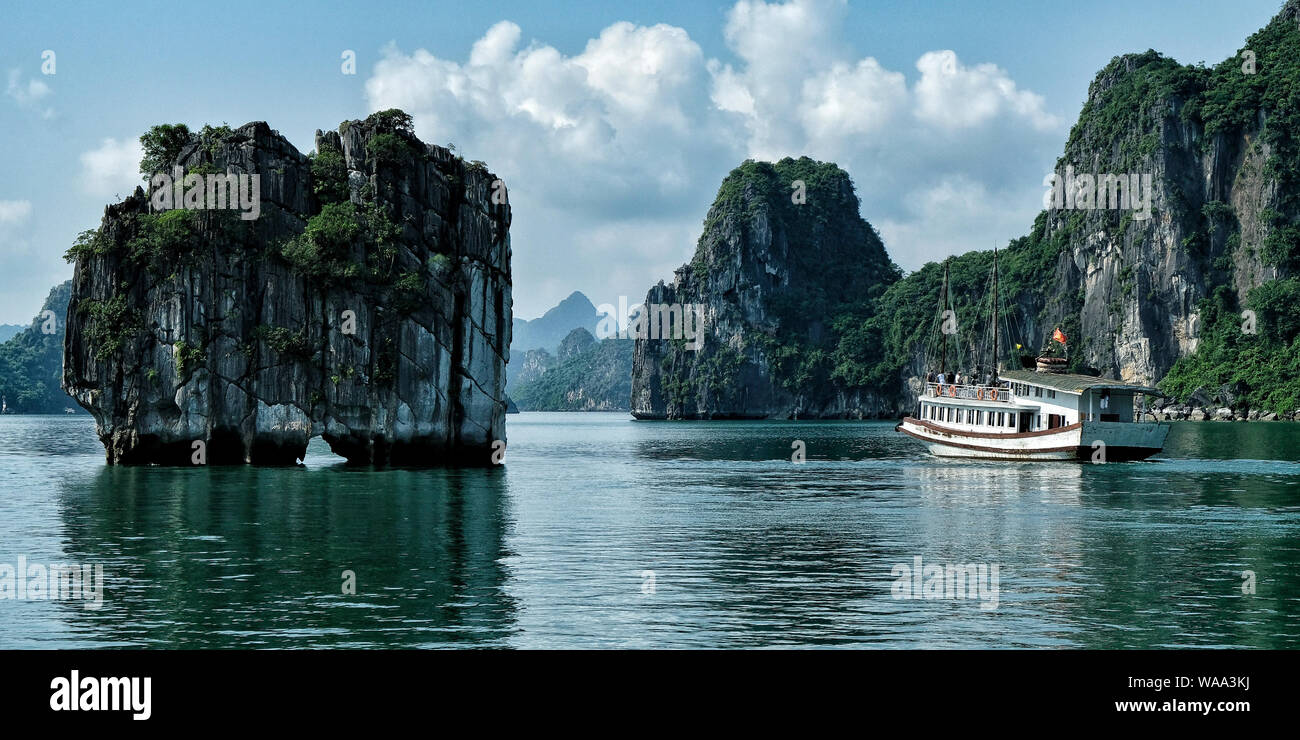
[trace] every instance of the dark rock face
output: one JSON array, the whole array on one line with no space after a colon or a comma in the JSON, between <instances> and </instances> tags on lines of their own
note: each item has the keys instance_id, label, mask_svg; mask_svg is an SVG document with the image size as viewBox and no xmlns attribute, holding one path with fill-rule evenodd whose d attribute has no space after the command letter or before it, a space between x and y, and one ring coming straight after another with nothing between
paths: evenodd
<instances>
[{"instance_id":1,"label":"dark rock face","mask_svg":"<svg viewBox=\"0 0 1300 740\"><path fill-rule=\"evenodd\" d=\"M842 388L823 374L823 367L805 374L798 367L805 357L826 357L834 348L832 320L845 307L868 306L876 292L899 277L874 229L859 215L859 202L848 174L835 165L804 158L773 163L747 162L726 177L708 214L692 263L676 270L672 285L660 283L649 290L646 305L702 305L705 340L697 349L678 339L637 338L633 362L631 410L640 419L739 418L858 418L879 416L891 409L891 400L868 390Z\"/></svg>"},{"instance_id":2,"label":"dark rock face","mask_svg":"<svg viewBox=\"0 0 1300 740\"><path fill-rule=\"evenodd\" d=\"M374 117L316 135L317 159L306 157L263 122L249 123L214 141L191 140L172 163L186 169L260 175L260 218L243 222L235 211L150 212L150 198L140 189L122 203L108 207L92 248L77 254L65 347L64 386L94 417L110 463L192 464L202 446L208 464L290 464L304 455L309 439L321 434L335 452L353 462L381 464L488 464L494 440L505 440L505 364L511 328L510 211L495 176ZM334 172L319 166L328 152L337 158Z\"/></svg>"}]
</instances>

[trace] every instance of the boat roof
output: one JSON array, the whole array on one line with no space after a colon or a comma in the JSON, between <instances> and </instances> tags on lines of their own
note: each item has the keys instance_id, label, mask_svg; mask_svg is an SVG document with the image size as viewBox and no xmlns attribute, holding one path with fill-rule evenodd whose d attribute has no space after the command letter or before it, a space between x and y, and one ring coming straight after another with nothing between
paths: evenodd
<instances>
[{"instance_id":1,"label":"boat roof","mask_svg":"<svg viewBox=\"0 0 1300 740\"><path fill-rule=\"evenodd\" d=\"M1075 374L1053 373L1043 373L1027 370L1006 370L999 373L1001 379L1014 381L1072 393L1081 393L1088 390L1113 390L1137 392L1156 395L1163 395L1156 387L1124 383L1118 380Z\"/></svg>"}]
</instances>

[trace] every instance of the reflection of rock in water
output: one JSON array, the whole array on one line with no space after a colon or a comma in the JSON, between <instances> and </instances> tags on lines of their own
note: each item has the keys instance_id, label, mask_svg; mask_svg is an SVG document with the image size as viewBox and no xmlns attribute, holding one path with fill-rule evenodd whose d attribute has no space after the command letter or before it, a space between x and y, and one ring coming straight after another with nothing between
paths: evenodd
<instances>
[{"instance_id":1,"label":"reflection of rock in water","mask_svg":"<svg viewBox=\"0 0 1300 740\"><path fill-rule=\"evenodd\" d=\"M238 468L185 469L114 467L102 469L88 489L64 487L62 515L67 558L104 563L106 604L100 611L68 610L75 628L136 644L181 647L411 646L462 642L489 643L514 631L515 603L503 590L504 475L501 469L353 471L337 466L323 470ZM356 573L356 595L342 594L344 570Z\"/></svg>"}]
</instances>

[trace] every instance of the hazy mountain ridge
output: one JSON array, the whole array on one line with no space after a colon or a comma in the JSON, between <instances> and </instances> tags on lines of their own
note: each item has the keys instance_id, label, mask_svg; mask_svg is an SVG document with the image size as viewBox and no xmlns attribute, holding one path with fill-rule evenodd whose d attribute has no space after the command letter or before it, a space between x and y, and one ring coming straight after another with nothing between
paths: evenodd
<instances>
[{"instance_id":1,"label":"hazy mountain ridge","mask_svg":"<svg viewBox=\"0 0 1300 740\"><path fill-rule=\"evenodd\" d=\"M528 320L517 318L513 320L509 363L507 367L507 387L511 388L534 379L555 364L554 356L563 340L575 329L582 328L589 332L595 332L599 319L596 308L584 294L579 291L574 292L536 319Z\"/></svg>"},{"instance_id":2,"label":"hazy mountain ridge","mask_svg":"<svg viewBox=\"0 0 1300 740\"><path fill-rule=\"evenodd\" d=\"M71 280L53 287L40 310L30 325L0 345L0 394L11 413L64 413L69 407L78 412L83 411L61 388L63 342L67 312L71 294ZM44 334L45 319L41 316L46 310L54 312L54 334Z\"/></svg>"},{"instance_id":3,"label":"hazy mountain ridge","mask_svg":"<svg viewBox=\"0 0 1300 740\"><path fill-rule=\"evenodd\" d=\"M587 329L579 328L573 330L562 342L555 357L546 356L551 363L543 372L512 390L512 397L521 411L628 411L631 391L633 344L631 340L611 338L597 341ZM534 350L527 353L536 359L535 353L544 351Z\"/></svg>"}]
</instances>

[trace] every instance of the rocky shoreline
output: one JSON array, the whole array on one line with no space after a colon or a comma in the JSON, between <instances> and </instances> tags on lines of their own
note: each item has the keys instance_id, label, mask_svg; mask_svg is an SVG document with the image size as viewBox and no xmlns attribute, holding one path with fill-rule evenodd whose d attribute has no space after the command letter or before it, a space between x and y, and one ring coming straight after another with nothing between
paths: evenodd
<instances>
[{"instance_id":1,"label":"rocky shoreline","mask_svg":"<svg viewBox=\"0 0 1300 740\"><path fill-rule=\"evenodd\" d=\"M1300 420L1300 407L1288 414L1248 408L1243 402L1245 388L1227 384L1214 391L1203 387L1198 389L1183 403L1172 399L1157 399L1148 409L1147 413L1159 421L1285 421Z\"/></svg>"},{"instance_id":2,"label":"rocky shoreline","mask_svg":"<svg viewBox=\"0 0 1300 740\"><path fill-rule=\"evenodd\" d=\"M1255 409L1245 410L1237 410L1227 407L1198 407L1175 403L1160 409L1149 409L1147 415L1158 421L1291 421L1300 420L1300 409L1290 414L1283 414Z\"/></svg>"}]
</instances>

